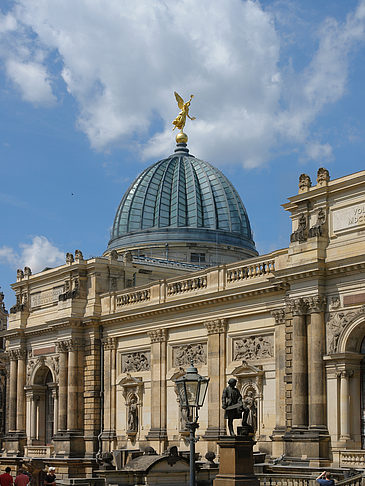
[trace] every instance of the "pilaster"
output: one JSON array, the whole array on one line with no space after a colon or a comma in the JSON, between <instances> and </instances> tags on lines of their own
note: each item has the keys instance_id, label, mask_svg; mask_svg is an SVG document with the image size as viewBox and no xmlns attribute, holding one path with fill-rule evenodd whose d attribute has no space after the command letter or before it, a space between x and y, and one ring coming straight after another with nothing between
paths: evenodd
<instances>
[{"instance_id":1,"label":"pilaster","mask_svg":"<svg viewBox=\"0 0 365 486\"><path fill-rule=\"evenodd\" d=\"M146 437L154 448L160 453L164 451L167 438L167 394L166 381L167 359L167 329L155 329L148 332L151 342L151 428Z\"/></svg>"},{"instance_id":2,"label":"pilaster","mask_svg":"<svg viewBox=\"0 0 365 486\"><path fill-rule=\"evenodd\" d=\"M272 456L277 457L284 453L284 446L283 437L286 429L285 424L285 395L286 390L285 377L286 365L285 332L286 317L285 308L273 310L271 313L275 321L275 361L276 377L275 398L276 420L276 424L271 437L273 443Z\"/></svg>"},{"instance_id":3,"label":"pilaster","mask_svg":"<svg viewBox=\"0 0 365 486\"><path fill-rule=\"evenodd\" d=\"M113 337L106 337L102 342L104 349L104 423L102 435L103 445L103 451L107 452L116 448L116 431L115 427L116 413L116 391L115 387L116 365L116 354L117 340Z\"/></svg>"},{"instance_id":4,"label":"pilaster","mask_svg":"<svg viewBox=\"0 0 365 486\"><path fill-rule=\"evenodd\" d=\"M224 416L224 411L221 406L220 400L224 389L226 385L225 381L226 345L227 320L223 318L206 321L204 323L208 336L208 354L207 358L208 368L208 375L210 379L210 383L208 389L208 427L203 439L210 441L216 441L221 437L226 435L226 426ZM217 446L213 444L214 450Z\"/></svg>"}]
</instances>

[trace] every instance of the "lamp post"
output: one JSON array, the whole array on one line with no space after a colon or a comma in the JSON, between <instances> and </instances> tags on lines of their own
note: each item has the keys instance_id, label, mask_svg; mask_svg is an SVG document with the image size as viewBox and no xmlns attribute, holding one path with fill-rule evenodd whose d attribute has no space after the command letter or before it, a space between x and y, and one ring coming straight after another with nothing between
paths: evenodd
<instances>
[{"instance_id":1,"label":"lamp post","mask_svg":"<svg viewBox=\"0 0 365 486\"><path fill-rule=\"evenodd\" d=\"M186 410L188 419L186 425L190 433L189 439L190 443L190 486L195 486L196 482L195 481L195 430L199 427L198 420L198 411L203 405L208 387L209 379L198 374L197 370L194 366L193 359L191 365L186 371L186 374L175 381L180 399L180 407L182 411Z\"/></svg>"}]
</instances>

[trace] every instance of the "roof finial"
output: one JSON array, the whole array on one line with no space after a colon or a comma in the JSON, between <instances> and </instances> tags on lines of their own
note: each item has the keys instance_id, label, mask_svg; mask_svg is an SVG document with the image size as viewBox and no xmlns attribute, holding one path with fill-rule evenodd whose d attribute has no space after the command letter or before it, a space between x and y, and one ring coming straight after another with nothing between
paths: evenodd
<instances>
[{"instance_id":1,"label":"roof finial","mask_svg":"<svg viewBox=\"0 0 365 486\"><path fill-rule=\"evenodd\" d=\"M173 131L177 127L180 131L176 137L176 141L178 144L182 143L186 144L188 140L188 136L183 132L184 127L186 123L186 117L192 120L197 119L194 117L189 117L189 109L191 101L194 95L190 95L190 100L184 103L184 101L179 94L175 90L174 94L180 110L181 110L179 114L172 123L174 126Z\"/></svg>"}]
</instances>

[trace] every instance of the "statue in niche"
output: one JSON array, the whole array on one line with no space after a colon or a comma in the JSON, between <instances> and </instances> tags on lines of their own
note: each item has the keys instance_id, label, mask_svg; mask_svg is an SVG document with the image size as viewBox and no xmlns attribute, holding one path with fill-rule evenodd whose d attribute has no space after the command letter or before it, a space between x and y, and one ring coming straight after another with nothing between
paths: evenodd
<instances>
[{"instance_id":1,"label":"statue in niche","mask_svg":"<svg viewBox=\"0 0 365 486\"><path fill-rule=\"evenodd\" d=\"M137 432L138 428L138 412L137 397L133 394L129 401L128 412L128 432Z\"/></svg>"},{"instance_id":2,"label":"statue in niche","mask_svg":"<svg viewBox=\"0 0 365 486\"><path fill-rule=\"evenodd\" d=\"M246 424L251 426L256 433L257 427L257 411L256 400L253 391L250 390L244 398L243 401L243 406L242 425Z\"/></svg>"},{"instance_id":3,"label":"statue in niche","mask_svg":"<svg viewBox=\"0 0 365 486\"><path fill-rule=\"evenodd\" d=\"M242 397L240 391L236 387L237 381L234 377L228 380L228 386L223 390L222 399L222 407L225 411L225 417L228 421L228 426L229 432L231 436L235 436L233 425L233 419L242 419L243 406Z\"/></svg>"}]
</instances>

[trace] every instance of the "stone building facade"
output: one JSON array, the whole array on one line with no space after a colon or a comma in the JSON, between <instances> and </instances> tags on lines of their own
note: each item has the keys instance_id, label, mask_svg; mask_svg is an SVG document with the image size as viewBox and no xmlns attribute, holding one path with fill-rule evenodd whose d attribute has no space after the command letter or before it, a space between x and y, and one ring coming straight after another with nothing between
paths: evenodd
<instances>
[{"instance_id":1,"label":"stone building facade","mask_svg":"<svg viewBox=\"0 0 365 486\"><path fill-rule=\"evenodd\" d=\"M7 434L3 444L5 456L50 457L60 470L72 473L75 467L90 475L98 453L122 449L135 449L151 446L159 453L172 445L188 450L185 417L181 414L174 382L193 359L201 374L211 377L207 398L200 415L198 452L217 451L216 440L227 432L220 401L223 389L229 377L235 377L242 394L254 406L257 448L274 457L285 454L289 460L317 465L364 465L365 372L363 363L365 350L365 171L330 180L327 169L319 169L315 186L306 175L300 176L299 193L283 206L293 221L289 247L271 253L200 270L188 264L137 256L138 252L114 247L108 249L103 257L84 260L81 253L67 254L65 265L33 275L28 268L19 272L14 287L18 303L11 309L7 334L7 350L10 366Z\"/></svg>"},{"instance_id":2,"label":"stone building facade","mask_svg":"<svg viewBox=\"0 0 365 486\"><path fill-rule=\"evenodd\" d=\"M8 363L7 356L5 353L5 339L1 335L0 340L0 440L4 437L5 433L6 419L6 388L8 367ZM4 294L0 291L0 332L6 331L7 327L7 319L8 315L7 311L5 307L4 298Z\"/></svg>"}]
</instances>

